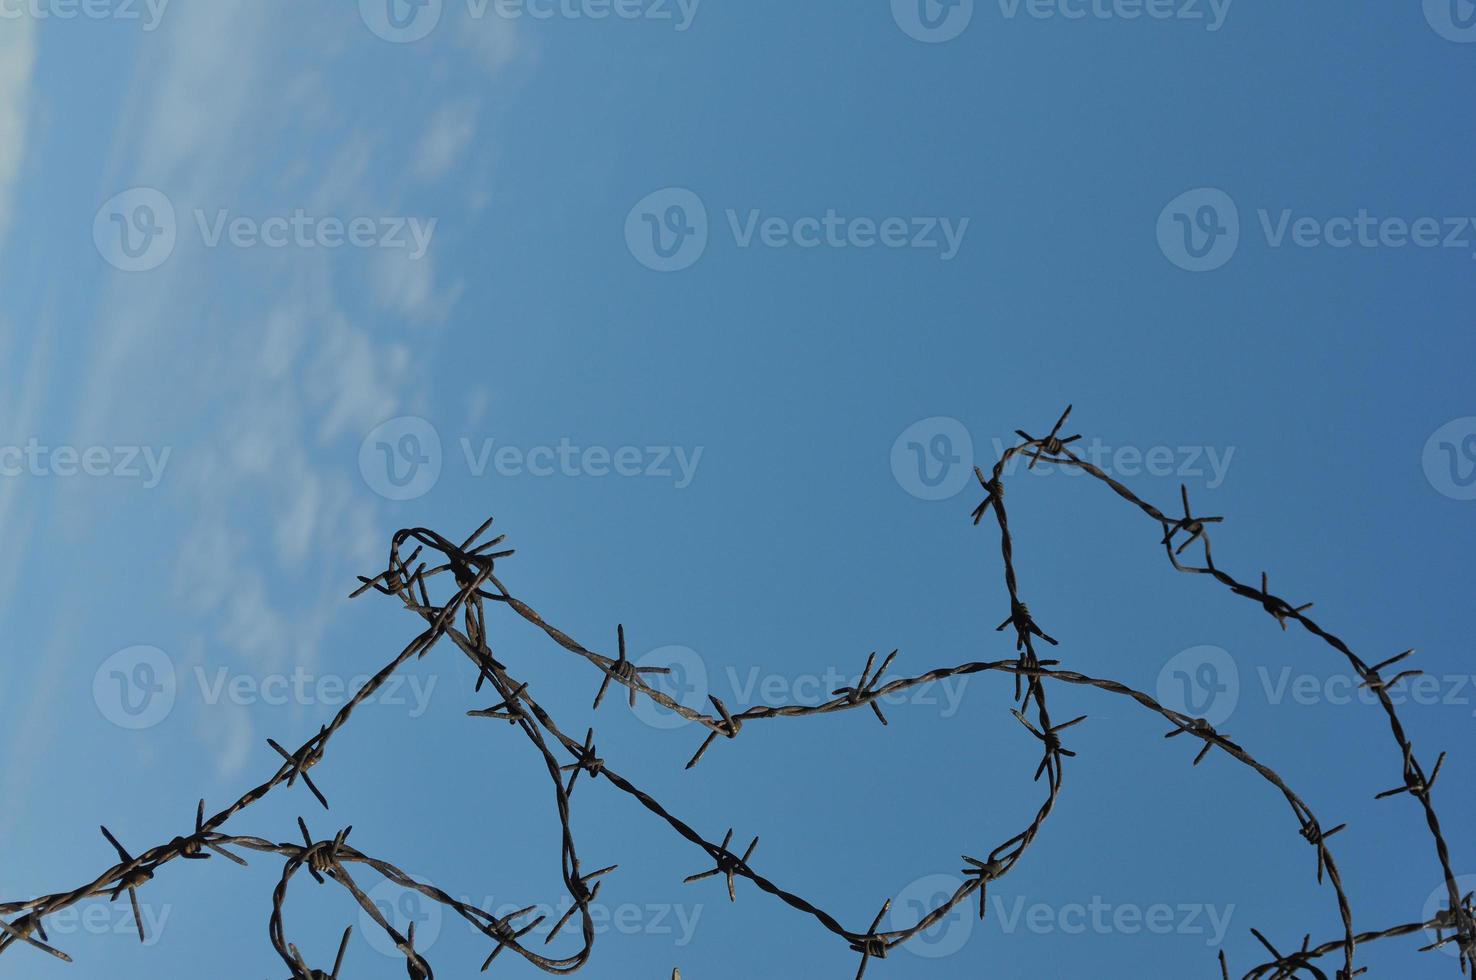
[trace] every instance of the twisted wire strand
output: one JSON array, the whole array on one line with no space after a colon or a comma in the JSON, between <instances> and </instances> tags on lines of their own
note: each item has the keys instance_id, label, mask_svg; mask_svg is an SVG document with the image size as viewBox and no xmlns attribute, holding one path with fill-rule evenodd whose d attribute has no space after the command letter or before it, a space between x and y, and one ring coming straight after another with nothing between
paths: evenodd
<instances>
[{"instance_id":1,"label":"twisted wire strand","mask_svg":"<svg viewBox=\"0 0 1476 980\"><path fill-rule=\"evenodd\" d=\"M1406 658L1409 651L1371 666L1296 605L1270 592L1265 572L1259 588L1243 583L1214 564L1208 528L1223 518L1195 516L1182 488L1183 518L1171 517L1069 448L1080 436L1061 436L1070 406L1044 438L1019 431L1022 443L1006 449L988 476L975 470L986 496L972 514L976 526L992 510L998 527L1009 614L997 630L1014 632L1016 658L960 664L881 682L897 651L877 665L872 653L857 680L820 705L754 705L736 713L711 695L712 715L681 704L642 677L660 670L635 666L626 656L623 626L616 658L595 652L552 624L506 587L493 568L512 554L502 534L484 541L490 519L459 545L427 528L406 528L393 535L385 571L362 579L354 597L372 591L397 598L427 625L303 745L293 752L268 739L283 762L271 777L207 820L202 799L191 832L133 856L105 827L101 830L121 859L89 883L66 892L0 905L0 953L23 944L70 962L45 936L45 918L84 900L129 893L141 937L136 895L166 863L220 856L244 865L232 848L283 857L283 871L272 897L269 941L295 979L337 980L352 929L344 932L332 973L312 968L286 934L285 907L291 884L304 868L316 882L339 884L403 955L411 980L433 980L432 967L415 945L414 925L403 935L379 911L348 870L357 864L456 913L493 944L482 970L507 949L548 974L575 973L591 959L595 936L592 906L611 867L584 872L575 844L570 800L581 775L611 784L707 855L714 866L686 880L723 876L732 899L738 878L814 920L860 955L859 980L870 964L933 926L976 895L982 919L988 885L1009 873L1039 836L1064 790L1065 731L1086 720L1085 716L1053 724L1047 703L1046 681L1082 686L1125 698L1173 724L1166 737L1186 735L1201 742L1195 765L1216 749L1255 772L1282 796L1316 855L1317 880L1330 885L1343 927L1343 936L1283 953L1258 930L1251 930L1272 958L1244 973L1245 980L1327 976L1315 961L1340 953L1339 980L1365 972L1354 963L1358 945L1434 929L1438 939L1422 951L1457 943L1463 975L1476 953L1476 917L1471 894L1461 896L1431 793L1444 753L1426 774L1387 689L1419 671L1405 670L1386 678L1383 672ZM1042 748L1034 780L1046 776L1043 799L1029 824L979 859L964 855L963 884L907 929L881 930L890 899L865 929L849 929L824 909L753 869L757 836L741 855L730 849L732 828L720 843L707 838L599 757L592 727L582 741L568 734L494 655L487 638L487 604L505 607L602 673L596 709L612 683L625 686L632 706L641 696L707 730L687 769L695 767L719 737L735 740L747 723L869 708L885 726L880 700L943 679L993 672L1014 677L1016 717ZM1004 475L1015 457L1080 469L1159 524L1165 553L1174 570L1210 577L1237 595L1254 600L1284 628L1293 621L1343 656L1363 685L1375 693L1400 753L1403 782L1378 797L1410 796L1419 801L1444 879L1449 904L1429 920L1357 933L1340 870L1327 840L1344 826L1325 829L1308 804L1272 769L1208 722L1176 711L1122 682L1062 669L1059 660L1038 657L1037 640L1056 647L1021 596L1005 502ZM309 775L353 713L410 660L424 656L446 638L478 668L477 690L489 685L502 702L469 716L502 720L521 732L545 763L561 828L561 875L571 906L544 942L552 941L578 915L580 948L563 957L547 956L521 942L544 918L524 921L536 905L499 918L348 844L349 827L326 840L315 840L300 817L301 845L224 833L225 823L278 788L301 782L326 810L329 800ZM457 586L444 604L433 603L427 582L449 572ZM1195 544L1203 551L1202 566L1180 559ZM1230 966L1221 951L1218 971L1228 980Z\"/></svg>"}]
</instances>

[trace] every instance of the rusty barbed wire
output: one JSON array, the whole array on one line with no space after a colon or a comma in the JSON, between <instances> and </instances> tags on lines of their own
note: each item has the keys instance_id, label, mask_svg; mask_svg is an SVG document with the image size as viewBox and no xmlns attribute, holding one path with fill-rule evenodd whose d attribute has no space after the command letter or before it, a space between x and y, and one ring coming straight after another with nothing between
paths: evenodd
<instances>
[{"instance_id":1,"label":"rusty barbed wire","mask_svg":"<svg viewBox=\"0 0 1476 980\"><path fill-rule=\"evenodd\" d=\"M1387 679L1382 672L1408 658L1411 650L1368 666L1345 642L1306 615L1312 604L1295 605L1269 591L1268 573L1261 571L1260 588L1244 584L1214 564L1208 526L1225 518L1195 516L1186 488L1181 488L1182 517L1170 517L1069 448L1081 436L1061 434L1072 410L1069 406L1042 439L1018 430L1022 443L1005 450L988 475L975 468L985 498L971 514L975 526L991 511L998 525L1009 613L997 629L1013 631L1015 658L967 663L881 682L898 651L877 662L873 651L855 683L837 689L820 705L755 705L736 713L712 696L713 716L681 704L643 678L662 669L638 667L628 658L623 625L617 626L617 657L592 651L548 622L506 587L494 570L497 562L512 555L503 534L486 540L491 518L459 544L425 528L402 529L392 537L386 570L362 579L354 597L373 591L397 599L426 626L305 743L292 752L271 738L267 745L282 761L272 776L208 819L201 799L189 833L134 855L103 826L119 861L75 890L0 905L0 955L19 944L71 962L46 936L45 919L86 899L130 897L141 941L146 939L136 895L169 862L220 857L245 865L234 849L283 858L282 874L272 896L269 940L294 980L340 980L352 929L343 932L331 971L318 970L286 934L285 903L294 877L305 868L315 883L341 886L402 954L411 980L433 980L432 966L417 948L413 922L402 936L361 889L349 868L359 865L456 913L492 944L483 971L508 949L545 973L573 973L588 964L596 936L591 907L613 865L585 872L575 845L571 801L581 774L623 792L705 854L714 865L685 879L689 884L721 876L734 902L739 878L812 919L861 957L856 976L975 897L983 919L987 887L1009 873L1038 837L1063 792L1064 760L1074 756L1061 734L1087 721L1087 715L1055 724L1047 707L1046 682L1083 686L1128 699L1172 723L1168 738L1186 735L1201 742L1194 766L1216 749L1255 772L1281 795L1297 820L1298 834L1315 849L1317 882L1330 887L1343 927L1343 936L1314 945L1309 933L1288 953L1257 929L1251 932L1272 958L1243 974L1245 980L1328 976L1317 961L1340 955L1334 976L1347 980L1365 971L1354 964L1358 945L1433 930L1437 938L1421 952L1456 944L1463 975L1476 957L1476 905L1471 894L1461 895L1432 797L1444 752L1426 775L1387 689L1420 671L1406 669ZM696 766L719 737L735 741L747 723L868 708L886 725L879 702L889 695L944 679L988 672L1013 676L1017 706L1010 709L1042 752L1034 779L1045 777L1043 801L1027 826L980 858L963 855L962 885L908 929L881 930L891 897L865 929L848 930L835 916L753 869L757 835L741 855L730 849L734 831L713 843L619 773L597 751L593 726L581 741L567 734L491 651L486 624L487 604L502 605L602 673L595 709L613 683L623 685L632 707L641 696L708 730L687 768ZM1167 560L1179 572L1208 576L1237 595L1254 601L1284 629L1295 622L1346 659L1363 687L1375 693L1400 753L1402 782L1376 798L1408 796L1419 802L1444 879L1448 904L1430 920L1355 932L1351 904L1328 840L1347 825L1325 829L1308 805L1276 772L1206 720L1182 714L1124 683L1060 668L1060 660L1038 658L1035 642L1059 643L1040 626L1021 595L1004 497L1004 473L1015 456L1080 469L1158 523ZM332 736L409 660L422 657L445 638L478 669L477 691L489 685L501 701L466 715L503 721L523 734L544 762L561 827L561 875L571 905L543 942L550 943L578 915L581 947L565 956L547 956L522 942L545 918L528 919L536 904L498 918L349 845L350 827L318 840L299 817L301 844L228 834L221 829L235 816L278 788L300 782L326 811L330 802L308 773L323 762ZM442 605L433 602L429 582L449 572L456 587ZM1204 555L1200 566L1180 560L1194 544ZM1231 971L1223 950L1217 959L1223 980Z\"/></svg>"}]
</instances>

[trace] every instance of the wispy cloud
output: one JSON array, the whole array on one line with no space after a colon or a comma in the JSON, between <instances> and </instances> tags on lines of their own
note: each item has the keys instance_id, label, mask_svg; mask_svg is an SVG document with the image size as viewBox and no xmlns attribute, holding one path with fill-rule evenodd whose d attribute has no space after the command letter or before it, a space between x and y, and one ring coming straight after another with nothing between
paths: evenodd
<instances>
[{"instance_id":1,"label":"wispy cloud","mask_svg":"<svg viewBox=\"0 0 1476 980\"><path fill-rule=\"evenodd\" d=\"M34 21L28 17L6 20L0 34L0 243L4 242L10 221L14 186L18 179L25 154L31 83L36 57L36 34Z\"/></svg>"},{"instance_id":2,"label":"wispy cloud","mask_svg":"<svg viewBox=\"0 0 1476 980\"><path fill-rule=\"evenodd\" d=\"M106 272L96 295L96 321L82 341L72 442L103 441L120 431L175 448L169 478L149 504L168 500L172 559L180 643L194 663L262 672L315 663L341 610L353 575L383 560L385 513L357 474L357 442L388 416L429 410L435 334L462 291L445 258L389 250L208 251L189 229L192 208L231 208L238 213L307 208L321 215L426 215L426 201L457 168L486 165L476 105L453 93L449 106L427 118L416 108L364 118L345 115L362 53L341 41L341 18L266 0L256 4L180 4L153 35L129 86L115 131L101 134L104 197L130 186L156 186L179 211L179 242L165 265L137 277ZM10 192L24 165L26 112L35 57L34 28L23 18L0 31L0 230L9 214ZM491 17L465 32L444 32L443 50L475 74L502 69L517 52L511 27ZM39 336L8 360L28 376L24 387L0 376L0 408L13 420L33 417L53 377ZM195 718L222 775L232 774L250 758L251 716ZM33 758L12 757L0 782L0 795L16 800L34 768ZM41 743L52 735L53 689L44 687L27 709ZM296 44L330 58L329 66L302 69L280 38L290 8ZM11 488L0 487L0 527L24 524ZM76 650L61 650L48 669L76 672ZM82 528L98 511L81 508L64 518ZM0 320L0 358L14 352Z\"/></svg>"},{"instance_id":3,"label":"wispy cloud","mask_svg":"<svg viewBox=\"0 0 1476 980\"><path fill-rule=\"evenodd\" d=\"M168 264L140 278L111 276L102 301L95 354L86 369L85 426L106 426L124 409L153 431L181 431L169 491L178 500L177 598L211 667L228 657L235 668L263 673L323 659L324 640L342 610L353 575L382 560L384 520L379 501L362 485L356 464L358 439L388 416L426 408L430 350L425 333L455 304L461 285L442 282L432 258L387 249L209 252L183 232ZM405 120L350 120L333 111L354 88L339 88L347 70L297 73L273 39L283 20L279 4L189 4L159 32L155 68L140 75L129 131L137 137L117 136L114 168L119 184L153 184L170 195L185 226L191 207L307 208L322 216L417 214L404 166L423 183L440 179L464 159L476 138L475 109L463 102L427 120L420 145L394 161L384 151L399 144ZM202 719L198 734L224 750L216 765L227 776L246 760L238 747L251 719ZM301 140L294 113L280 111L283 98L307 109L324 140ZM331 50L335 19L306 17L300 31L324 30L323 50ZM169 402L200 406L184 427L169 414ZM427 321L414 345L400 339L406 320ZM283 70L292 81L285 89L271 82ZM387 312L395 329L375 323Z\"/></svg>"},{"instance_id":4,"label":"wispy cloud","mask_svg":"<svg viewBox=\"0 0 1476 980\"><path fill-rule=\"evenodd\" d=\"M488 73L499 74L518 57L530 58L532 53L511 19L497 16L473 17L469 5L456 5L464 7L461 23L456 25L456 35L458 42L475 56Z\"/></svg>"},{"instance_id":5,"label":"wispy cloud","mask_svg":"<svg viewBox=\"0 0 1476 980\"><path fill-rule=\"evenodd\" d=\"M49 386L54 319L49 310L31 330L30 351L23 361L18 350L20 337L10 321L0 312L0 363L9 365L14 376L0 381L0 444L21 445L36 430ZM23 555L34 534L37 518L33 501L24 495L25 483L19 479L0 480L0 528L6 528L7 546L14 555ZM16 584L25 567L24 561L9 561L0 568L0 619L6 613L16 594Z\"/></svg>"},{"instance_id":6,"label":"wispy cloud","mask_svg":"<svg viewBox=\"0 0 1476 980\"><path fill-rule=\"evenodd\" d=\"M425 181L439 180L460 161L476 132L476 106L471 103L458 103L441 107L434 113L419 143L412 169L414 176Z\"/></svg>"},{"instance_id":7,"label":"wispy cloud","mask_svg":"<svg viewBox=\"0 0 1476 980\"><path fill-rule=\"evenodd\" d=\"M372 259L371 297L382 309L418 321L442 318L460 297L464 286L460 281L444 285L437 285L434 260L430 256L414 259L402 251L384 251Z\"/></svg>"}]
</instances>

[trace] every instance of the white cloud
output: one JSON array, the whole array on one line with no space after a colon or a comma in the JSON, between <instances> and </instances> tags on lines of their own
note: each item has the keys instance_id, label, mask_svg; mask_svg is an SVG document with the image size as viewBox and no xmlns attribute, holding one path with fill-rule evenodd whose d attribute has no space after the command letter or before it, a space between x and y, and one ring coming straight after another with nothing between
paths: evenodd
<instances>
[{"instance_id":1,"label":"white cloud","mask_svg":"<svg viewBox=\"0 0 1476 980\"><path fill-rule=\"evenodd\" d=\"M466 419L466 427L470 429L480 425L485 418L491 401L491 393L487 388L479 386L472 390L466 397L467 410Z\"/></svg>"},{"instance_id":2,"label":"white cloud","mask_svg":"<svg viewBox=\"0 0 1476 980\"><path fill-rule=\"evenodd\" d=\"M423 181L435 181L442 177L459 162L476 132L476 107L469 103L461 103L441 107L434 113L418 146L412 168L414 175Z\"/></svg>"},{"instance_id":3,"label":"white cloud","mask_svg":"<svg viewBox=\"0 0 1476 980\"><path fill-rule=\"evenodd\" d=\"M29 355L23 361L16 349L19 338L6 318L0 315L0 362L12 367L18 377L0 382L0 441L7 445L19 445L36 432L42 415L51 375L51 347L54 319L47 313L34 328ZM0 526L9 529L7 546L13 556L23 554L34 534L36 519L35 498L24 493L24 480L0 479ZM11 561L0 567L0 619L17 594L16 582L25 569L25 562Z\"/></svg>"},{"instance_id":4,"label":"white cloud","mask_svg":"<svg viewBox=\"0 0 1476 980\"><path fill-rule=\"evenodd\" d=\"M167 37L168 52L160 61L161 68L143 137L130 145L140 153L141 171L154 180L170 179L172 192L181 189L194 173L202 183L218 173L235 174L262 130L251 124L251 115L269 112L274 85L262 53L281 21L266 4L178 4L159 34Z\"/></svg>"},{"instance_id":5,"label":"white cloud","mask_svg":"<svg viewBox=\"0 0 1476 980\"><path fill-rule=\"evenodd\" d=\"M195 729L200 739L211 746L211 753L216 762L216 776L223 779L239 775L253 760L253 754L260 750L249 708L232 705L224 701L196 714Z\"/></svg>"},{"instance_id":6,"label":"white cloud","mask_svg":"<svg viewBox=\"0 0 1476 980\"><path fill-rule=\"evenodd\" d=\"M358 437L394 414L399 398L410 379L411 357L409 349L402 345L378 342L340 316L317 319L312 325L318 341L303 367L303 375L314 380L307 394L317 422L314 440L320 446L343 436Z\"/></svg>"},{"instance_id":7,"label":"white cloud","mask_svg":"<svg viewBox=\"0 0 1476 980\"><path fill-rule=\"evenodd\" d=\"M13 187L18 178L25 153L29 97L36 54L35 25L30 17L5 21L0 31L0 243L3 243L10 220Z\"/></svg>"},{"instance_id":8,"label":"white cloud","mask_svg":"<svg viewBox=\"0 0 1476 980\"><path fill-rule=\"evenodd\" d=\"M403 320L436 321L449 312L463 288L426 256L412 262L403 251L206 252L195 236L184 235L166 265L140 277L105 276L79 376L75 428L96 438L112 431L142 431L157 441L178 442L164 493L174 511L176 603L207 664L273 670L315 662L357 574L382 563L387 523L379 501L363 486L356 466L358 442L376 423L407 411L428 411L433 322L411 344L399 340ZM321 71L294 70L280 42L280 3L178 5L150 42L113 133L104 135L103 188L151 185L166 191L187 223L192 209L308 208L320 214L417 215L416 182L405 180L399 140L407 130L404 119L351 116L359 92L344 75L347 59ZM8 23L0 37L0 219L4 218L7 184L20 166L21 143L7 127L22 126L34 42L17 43ZM411 174L433 181L464 163L476 138L476 107L464 104L424 121L423 140L409 151ZM481 67L500 68L514 56L512 28L491 17L446 44L469 44ZM240 767L251 736L251 718L221 719L203 724L224 773ZM339 52L341 18L308 19L296 44L317 52ZM29 404L0 383L0 410L11 397ZM50 696L32 710L44 721ZM386 310L395 326L375 326ZM51 379L42 363L34 381Z\"/></svg>"},{"instance_id":9,"label":"white cloud","mask_svg":"<svg viewBox=\"0 0 1476 980\"><path fill-rule=\"evenodd\" d=\"M457 26L456 36L459 43L471 51L489 74L497 74L510 65L515 57L528 55L526 45L522 43L513 21L507 18L495 16L472 17L469 8L463 15L463 23Z\"/></svg>"},{"instance_id":10,"label":"white cloud","mask_svg":"<svg viewBox=\"0 0 1476 980\"><path fill-rule=\"evenodd\" d=\"M447 313L460 297L463 287L461 282L437 287L434 260L428 255L415 259L403 250L380 250L371 263L371 297L382 309L417 320L435 319Z\"/></svg>"}]
</instances>

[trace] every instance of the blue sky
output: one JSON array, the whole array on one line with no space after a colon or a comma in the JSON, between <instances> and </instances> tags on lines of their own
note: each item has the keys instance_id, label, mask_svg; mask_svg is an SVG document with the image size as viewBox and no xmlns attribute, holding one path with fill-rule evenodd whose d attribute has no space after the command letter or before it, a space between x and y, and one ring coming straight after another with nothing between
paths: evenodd
<instances>
[{"instance_id":1,"label":"blue sky","mask_svg":"<svg viewBox=\"0 0 1476 980\"><path fill-rule=\"evenodd\" d=\"M1470 380L1476 240L1468 92L1476 46L1468 0L1339 8L1182 0L835 4L433 0L428 5L0 0L0 521L10 558L0 569L7 683L0 685L0 901L76 887L112 860L99 822L139 849L187 832L197 798L222 806L275 768L266 737L297 745L419 628L387 599L346 597L405 525L465 535L493 513L519 553L500 568L510 589L591 648L610 652L623 622L635 655L678 666L684 697L812 702L858 673L869 651L900 649L894 673L1009 655L996 534L970 525L969 469L1076 404L1070 425L1110 471L1167 510L1184 484L1212 515L1217 559L1246 581L1262 570L1373 663L1412 645L1435 684L1401 710L1423 759L1450 749L1436 797L1448 828L1460 828L1473 800L1469 556L1476 545L1476 411ZM960 915L867 977L1213 976L1220 945L1242 972L1258 961L1253 925L1284 947L1337 936L1336 907L1276 792L1219 755L1191 769L1192 750L1130 702L1071 689L1051 692L1060 718L1081 714L1059 809L978 922ZM905 908L1025 824L1038 802L1033 741L1009 715L1011 684L982 676L889 708L886 730L868 712L755 726L684 773L699 737L612 697L591 717L598 677L515 621L498 621L493 647L572 731L595 723L604 757L709 836L763 837L755 864L861 929L888 896ZM1023 590L1066 666L1171 696L1180 675L1235 683L1222 726L1290 783L1330 825L1360 930L1416 920L1441 879L1415 803L1371 798L1399 781L1399 761L1378 710L1351 697L1329 650L1163 561L1156 526L1086 479L1020 471L1008 491ZM490 908L558 902L558 840L538 762L505 726L472 718L469 669L447 648L414 665L404 686L355 718L319 771L333 814L294 788L245 813L230 829L286 841L300 812L320 835L351 822L357 845ZM610 915L589 970L596 977L852 976L854 954L754 888L679 884L707 860L603 784L575 793L575 826L591 866L620 863L601 894ZM158 941L142 949L116 916L53 925L75 967L14 949L2 976L281 976L265 932L278 867L171 866L142 895ZM303 883L291 895L290 932L322 964L355 912L346 897ZM1364 951L1373 976L1454 976L1455 959L1398 939ZM429 951L442 976L468 975L486 951L469 930L446 920ZM363 934L350 946L349 977L404 976ZM1476 849L1456 830L1450 840L1456 871L1476 875ZM161 700L119 700L135 681L169 688ZM504 956L503 975L536 975Z\"/></svg>"}]
</instances>

